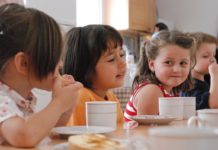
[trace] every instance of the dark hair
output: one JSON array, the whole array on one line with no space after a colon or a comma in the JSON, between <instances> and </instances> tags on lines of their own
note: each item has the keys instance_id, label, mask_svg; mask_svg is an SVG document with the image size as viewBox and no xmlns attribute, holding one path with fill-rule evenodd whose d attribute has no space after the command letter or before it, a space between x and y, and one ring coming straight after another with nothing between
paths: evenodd
<instances>
[{"instance_id":1,"label":"dark hair","mask_svg":"<svg viewBox=\"0 0 218 150\"><path fill-rule=\"evenodd\" d=\"M172 31L164 30L159 32L147 43L145 47L141 49L140 59L139 60L137 68L137 72L133 82L133 89L134 89L136 85L141 83L145 81L148 81L155 84L160 84L159 80L158 80L153 72L149 69L148 62L149 59L155 60L158 55L159 50L160 48L170 44L172 45L176 45L180 47L184 48L190 51L190 59L192 62L193 67L196 61L195 56L195 40L187 34L177 31ZM190 72L188 76L187 80L180 85L176 87L172 88L174 93L180 92L180 90L185 91L189 90L192 85L191 72Z\"/></svg>"},{"instance_id":2,"label":"dark hair","mask_svg":"<svg viewBox=\"0 0 218 150\"><path fill-rule=\"evenodd\" d=\"M104 53L109 49L115 48L119 46L122 46L123 43L122 38L118 31L112 27L107 25L87 25L89 26L72 28L67 34L65 48L66 52L64 62L63 73L70 74L74 76L75 80L79 81L79 82L83 83L84 86L90 88L92 87L92 83L91 78L95 72L95 68L97 63L102 55Z\"/></svg>"},{"instance_id":3,"label":"dark hair","mask_svg":"<svg viewBox=\"0 0 218 150\"><path fill-rule=\"evenodd\" d=\"M29 71L37 78L41 80L42 79L48 76L48 74L55 71L56 66L59 62L62 48L62 37L60 29L56 21L49 16L42 12L38 10L30 8L26 8L20 5L11 3L13 4L6 4L0 7L0 73L4 73L4 70L8 60L14 56L19 52L24 52L28 57L30 63L29 67Z\"/></svg>"},{"instance_id":4,"label":"dark hair","mask_svg":"<svg viewBox=\"0 0 218 150\"><path fill-rule=\"evenodd\" d=\"M158 31L164 30L168 30L168 29L167 25L161 22L159 23L158 23L154 26L156 27L160 30Z\"/></svg>"}]
</instances>

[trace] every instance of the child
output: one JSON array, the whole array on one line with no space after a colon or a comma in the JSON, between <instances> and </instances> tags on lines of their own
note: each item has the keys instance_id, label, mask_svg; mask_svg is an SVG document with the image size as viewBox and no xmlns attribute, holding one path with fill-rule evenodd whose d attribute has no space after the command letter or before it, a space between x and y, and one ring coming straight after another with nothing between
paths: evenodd
<instances>
[{"instance_id":1,"label":"child","mask_svg":"<svg viewBox=\"0 0 218 150\"><path fill-rule=\"evenodd\" d=\"M159 22L157 23L156 23L154 28L154 32L152 36L153 37L154 35L155 37L157 33L163 30L169 30L168 27L165 23Z\"/></svg>"},{"instance_id":2,"label":"child","mask_svg":"<svg viewBox=\"0 0 218 150\"><path fill-rule=\"evenodd\" d=\"M162 30L169 30L167 25L165 23L159 22L155 24L154 32L158 32Z\"/></svg>"},{"instance_id":3,"label":"child","mask_svg":"<svg viewBox=\"0 0 218 150\"><path fill-rule=\"evenodd\" d=\"M161 31L156 35L146 44L146 48L142 50L138 66L136 75L133 82L133 89L135 89L132 96L127 104L125 112L124 117L127 122L131 120L131 116L138 115L156 115L159 113L158 108L158 97L165 97L176 96L179 91L188 89L191 84L190 73L191 66L193 58L193 38L188 37L187 35L177 31L169 31L165 30Z\"/></svg>"},{"instance_id":4,"label":"child","mask_svg":"<svg viewBox=\"0 0 218 150\"><path fill-rule=\"evenodd\" d=\"M182 96L195 96L196 98L196 109L213 108L218 108L218 64L216 63L215 54L216 56L217 39L214 37L208 34L200 32L196 32L198 33L192 33L191 35L196 39L197 43L196 60L196 64L194 68L193 68L191 72L192 76L194 79L194 86L191 90L186 93L183 93ZM210 86L205 82L204 77L206 74L210 74L211 79L211 83Z\"/></svg>"},{"instance_id":5,"label":"child","mask_svg":"<svg viewBox=\"0 0 218 150\"><path fill-rule=\"evenodd\" d=\"M81 82L85 86L80 92L79 104L77 105L75 110L72 115L68 125L86 125L86 111L85 109L86 105L85 103L89 101L114 101L118 102L117 98L110 90L110 89L122 86L124 81L124 77L126 70L125 56L124 52L122 48L122 44L123 44L121 35L113 28L109 26L105 25L90 25L83 27L79 27L71 29L67 34L66 50L67 50L63 69L64 73L73 75L76 80ZM123 122L123 115L122 110L119 103L118 103L117 114L117 118L118 124Z\"/></svg>"},{"instance_id":6,"label":"child","mask_svg":"<svg viewBox=\"0 0 218 150\"><path fill-rule=\"evenodd\" d=\"M7 4L0 7L0 141L1 143L5 141L14 146L19 147L32 147L39 143L44 137L48 135L51 129L56 125L66 124L66 123L70 116L64 113L69 113L74 106L76 101L72 100L72 96L76 99L78 95L78 91L81 87L81 84L74 81L73 77L69 75L63 75L64 81L57 76L58 64L60 60L62 45L62 37L57 23L52 18L40 11L22 6L17 4ZM52 99L51 103L44 109L41 112L35 113L34 108L36 100L34 96L30 91L34 88L39 88L45 90L53 90Z\"/></svg>"}]
</instances>

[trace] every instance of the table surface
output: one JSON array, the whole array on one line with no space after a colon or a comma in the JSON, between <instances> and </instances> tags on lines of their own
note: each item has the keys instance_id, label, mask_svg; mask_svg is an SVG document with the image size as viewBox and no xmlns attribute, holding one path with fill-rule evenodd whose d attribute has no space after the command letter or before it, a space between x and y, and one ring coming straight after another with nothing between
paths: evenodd
<instances>
[{"instance_id":1,"label":"table surface","mask_svg":"<svg viewBox=\"0 0 218 150\"><path fill-rule=\"evenodd\" d=\"M151 127L156 127L157 125L156 126L146 125L139 125L139 126L133 129L123 129L123 127L119 127L114 131L110 133L105 134L107 137L115 139L123 140L127 140L131 139L135 137L142 137L146 139L148 136L148 129L153 128ZM46 137L37 147L33 148L28 148L30 149L24 148L26 149L20 148L16 148L12 147L9 145L0 145L0 150L52 150L55 145L62 143L66 143L67 141L67 139L63 139L56 135L57 136L54 136ZM165 126L186 126L187 120L183 120L181 121L174 121L168 125Z\"/></svg>"}]
</instances>

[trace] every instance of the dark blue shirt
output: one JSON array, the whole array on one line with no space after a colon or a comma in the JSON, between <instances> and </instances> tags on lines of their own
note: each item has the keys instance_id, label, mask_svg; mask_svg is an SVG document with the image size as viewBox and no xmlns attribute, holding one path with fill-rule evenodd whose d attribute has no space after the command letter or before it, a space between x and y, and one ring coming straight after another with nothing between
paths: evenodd
<instances>
[{"instance_id":1,"label":"dark blue shirt","mask_svg":"<svg viewBox=\"0 0 218 150\"><path fill-rule=\"evenodd\" d=\"M186 97L196 97L196 107L197 111L198 109L202 109L209 108L209 94L210 96L209 91L209 85L207 84L208 83L197 79L194 79L194 88L187 92L186 93L182 93L181 96Z\"/></svg>"}]
</instances>

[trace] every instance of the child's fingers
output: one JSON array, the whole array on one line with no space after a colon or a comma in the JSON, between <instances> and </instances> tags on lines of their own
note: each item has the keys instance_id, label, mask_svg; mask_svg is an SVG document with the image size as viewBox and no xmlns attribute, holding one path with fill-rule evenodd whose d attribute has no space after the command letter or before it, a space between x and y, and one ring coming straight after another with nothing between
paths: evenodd
<instances>
[{"instance_id":1,"label":"child's fingers","mask_svg":"<svg viewBox=\"0 0 218 150\"><path fill-rule=\"evenodd\" d=\"M209 74L212 75L213 74L214 75L218 73L218 64L217 63L213 63L211 64L210 64L208 68L209 70Z\"/></svg>"},{"instance_id":2,"label":"child's fingers","mask_svg":"<svg viewBox=\"0 0 218 150\"><path fill-rule=\"evenodd\" d=\"M74 90L79 90L83 87L83 83L82 85L81 83L76 81L77 82L73 82L75 83L69 85L70 87L71 85Z\"/></svg>"},{"instance_id":3,"label":"child's fingers","mask_svg":"<svg viewBox=\"0 0 218 150\"><path fill-rule=\"evenodd\" d=\"M69 82L74 83L75 81L73 77L74 76L68 75L66 77Z\"/></svg>"},{"instance_id":4,"label":"child's fingers","mask_svg":"<svg viewBox=\"0 0 218 150\"><path fill-rule=\"evenodd\" d=\"M67 85L75 83L75 81L73 77L73 76L65 74L65 75L59 77L63 80L62 81L64 86L68 86Z\"/></svg>"}]
</instances>

